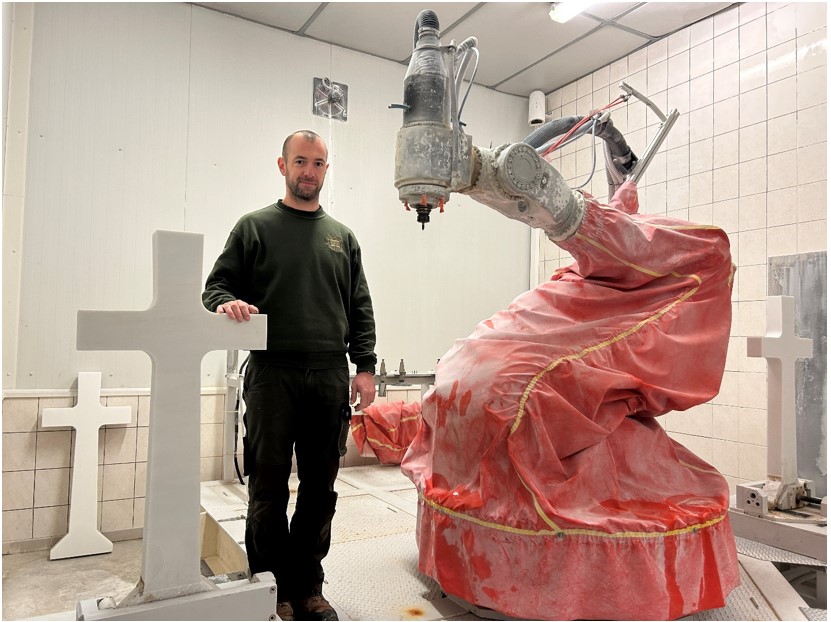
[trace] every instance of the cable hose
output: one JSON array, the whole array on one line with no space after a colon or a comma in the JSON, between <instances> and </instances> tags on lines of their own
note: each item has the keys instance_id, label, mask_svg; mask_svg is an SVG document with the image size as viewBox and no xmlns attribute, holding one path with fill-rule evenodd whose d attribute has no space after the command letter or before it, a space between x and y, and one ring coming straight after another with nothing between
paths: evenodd
<instances>
[{"instance_id":1,"label":"cable hose","mask_svg":"<svg viewBox=\"0 0 831 622\"><path fill-rule=\"evenodd\" d=\"M476 59L472 73L468 82L468 86L460 105L459 104L458 115L459 122L461 125L461 116L467 99L473 85L478 68L479 60L479 53L478 48L471 48L470 51L475 55ZM457 100L458 98L458 90L457 92Z\"/></svg>"},{"instance_id":2,"label":"cable hose","mask_svg":"<svg viewBox=\"0 0 831 622\"><path fill-rule=\"evenodd\" d=\"M604 140L604 155L606 163L606 172L608 188L608 196L610 200L623 183L627 174L632 171L638 161L638 157L634 154L621 133L609 119L603 126L597 135Z\"/></svg>"},{"instance_id":3,"label":"cable hose","mask_svg":"<svg viewBox=\"0 0 831 622\"><path fill-rule=\"evenodd\" d=\"M596 136L604 140L604 156L606 163L606 171L610 199L625 179L625 175L633 169L638 160L637 156L632 152L621 132L614 125L610 119L598 125L593 134L592 145ZM523 142L535 148L539 148L570 130L583 119L578 116L570 116L552 120L546 123L527 136Z\"/></svg>"},{"instance_id":4,"label":"cable hose","mask_svg":"<svg viewBox=\"0 0 831 622\"><path fill-rule=\"evenodd\" d=\"M235 446L234 460L234 464L236 473L240 484L245 485L244 479L239 466L238 458L236 452L236 448Z\"/></svg>"},{"instance_id":5,"label":"cable hose","mask_svg":"<svg viewBox=\"0 0 831 622\"><path fill-rule=\"evenodd\" d=\"M620 131L615 127L610 119L598 125L595 136L602 139L609 145L611 155L621 160L620 164L625 164L625 170L629 172L637 160ZM537 148L556 137L567 132L583 119L578 116L571 116L552 120L546 123L527 136L522 142L531 146Z\"/></svg>"},{"instance_id":6,"label":"cable hose","mask_svg":"<svg viewBox=\"0 0 831 622\"><path fill-rule=\"evenodd\" d=\"M567 132L579 122L583 119L578 116L570 116L552 120L539 127L526 137L522 142L536 148L541 146L553 138Z\"/></svg>"},{"instance_id":7,"label":"cable hose","mask_svg":"<svg viewBox=\"0 0 831 622\"><path fill-rule=\"evenodd\" d=\"M245 483L239 466L238 457L238 444L237 444L239 425L239 411L241 403L240 395L241 393L239 387L237 390L237 397L235 407L234 438L234 465L240 484L244 485ZM242 365L241 365L239 373L240 378L244 378L244 371L250 359L250 351L249 353Z\"/></svg>"},{"instance_id":8,"label":"cable hose","mask_svg":"<svg viewBox=\"0 0 831 622\"><path fill-rule=\"evenodd\" d=\"M475 36L470 36L463 40L457 47L457 51L462 52L472 48L478 46L478 40Z\"/></svg>"},{"instance_id":9,"label":"cable hose","mask_svg":"<svg viewBox=\"0 0 831 622\"><path fill-rule=\"evenodd\" d=\"M625 181L625 177L618 167L613 158L613 156L610 150L610 142L604 142L604 156L606 164L605 168L606 172L608 187L608 199L611 200L615 193Z\"/></svg>"},{"instance_id":10,"label":"cable hose","mask_svg":"<svg viewBox=\"0 0 831 622\"><path fill-rule=\"evenodd\" d=\"M611 118L601 124L596 135L605 141L613 157L619 160L619 165L623 165L626 172L631 171L638 159L631 150L622 134L613 124Z\"/></svg>"},{"instance_id":11,"label":"cable hose","mask_svg":"<svg viewBox=\"0 0 831 622\"><path fill-rule=\"evenodd\" d=\"M591 169L588 176L584 182L580 185L575 187L575 189L580 189L586 186L591 180L594 174L596 167L596 148L592 148L591 152L592 158ZM592 121L591 130L591 145L594 146L595 142L596 135L596 131L598 124L596 119Z\"/></svg>"}]
</instances>

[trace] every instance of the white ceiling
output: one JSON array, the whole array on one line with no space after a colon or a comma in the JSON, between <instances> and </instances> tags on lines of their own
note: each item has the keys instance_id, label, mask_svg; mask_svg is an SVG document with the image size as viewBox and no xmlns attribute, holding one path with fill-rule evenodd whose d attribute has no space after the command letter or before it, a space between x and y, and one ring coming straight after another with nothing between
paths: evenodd
<instances>
[{"instance_id":1,"label":"white ceiling","mask_svg":"<svg viewBox=\"0 0 831 622\"><path fill-rule=\"evenodd\" d=\"M498 91L526 97L533 90L550 92L613 62L646 45L731 6L730 2L609 2L595 4L565 24L554 23L548 16L549 2L436 2L432 4L405 2L210 2L194 4L299 35L405 64L411 55L415 20L422 9L430 9L436 13L440 24L442 44L458 43L469 36L477 36L480 60L475 82Z\"/></svg>"}]
</instances>

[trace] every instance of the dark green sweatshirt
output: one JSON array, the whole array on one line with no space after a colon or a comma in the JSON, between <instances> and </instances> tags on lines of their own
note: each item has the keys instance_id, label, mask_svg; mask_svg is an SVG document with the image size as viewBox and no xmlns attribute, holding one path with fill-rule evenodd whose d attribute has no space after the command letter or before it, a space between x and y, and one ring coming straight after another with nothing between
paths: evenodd
<instances>
[{"instance_id":1,"label":"dark green sweatshirt","mask_svg":"<svg viewBox=\"0 0 831 622\"><path fill-rule=\"evenodd\" d=\"M243 216L234 227L206 282L203 303L208 310L215 311L218 305L238 298L259 308L259 312L268 316L267 351L252 353L252 361L319 369L346 367L346 353L359 372L375 372L375 326L370 294L362 266L360 247L352 231L318 208L314 213L296 210L279 202Z\"/></svg>"}]
</instances>

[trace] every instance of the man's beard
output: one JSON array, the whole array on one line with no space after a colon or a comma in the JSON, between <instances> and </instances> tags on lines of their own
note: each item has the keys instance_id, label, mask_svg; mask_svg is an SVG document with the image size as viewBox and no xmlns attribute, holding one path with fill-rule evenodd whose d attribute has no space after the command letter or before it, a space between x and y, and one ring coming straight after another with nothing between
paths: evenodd
<instances>
[{"instance_id":1,"label":"man's beard","mask_svg":"<svg viewBox=\"0 0 831 622\"><path fill-rule=\"evenodd\" d=\"M294 196L305 201L310 201L316 199L318 196L321 188L316 184L313 186L301 185L301 180L297 178L294 182L289 184L289 188Z\"/></svg>"}]
</instances>

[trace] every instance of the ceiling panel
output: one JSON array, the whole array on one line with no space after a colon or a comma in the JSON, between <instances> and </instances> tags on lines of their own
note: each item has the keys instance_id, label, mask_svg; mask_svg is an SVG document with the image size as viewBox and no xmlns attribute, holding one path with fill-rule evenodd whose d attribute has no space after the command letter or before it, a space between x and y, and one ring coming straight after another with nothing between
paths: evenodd
<instances>
[{"instance_id":1,"label":"ceiling panel","mask_svg":"<svg viewBox=\"0 0 831 622\"><path fill-rule=\"evenodd\" d=\"M415 23L419 13L426 8L423 3L368 3L330 2L306 31L309 36L356 50L400 61L408 59L413 49L413 38ZM442 3L437 13L441 27L449 26L477 6L477 3Z\"/></svg>"},{"instance_id":2,"label":"ceiling panel","mask_svg":"<svg viewBox=\"0 0 831 622\"><path fill-rule=\"evenodd\" d=\"M601 19L607 20L611 20L621 15L632 8L642 4L637 2L608 2L592 4L584 11L585 14L594 16Z\"/></svg>"},{"instance_id":3,"label":"ceiling panel","mask_svg":"<svg viewBox=\"0 0 831 622\"><path fill-rule=\"evenodd\" d=\"M411 54L415 20L422 9L429 8L436 12L440 21L443 45L475 35L479 42L480 62L475 82L481 85L524 97L534 90L548 92L612 63L645 45L733 5L722 2L607 2L595 4L565 24L554 23L548 16L549 2L437 2L428 6L415 2L212 2L198 5L351 49L397 62L406 62Z\"/></svg>"},{"instance_id":4,"label":"ceiling panel","mask_svg":"<svg viewBox=\"0 0 831 622\"><path fill-rule=\"evenodd\" d=\"M618 58L643 45L648 40L630 33L610 26L604 27L525 71L517 76L498 86L495 90L527 96L534 90L541 90L548 93L585 75L608 63L606 58Z\"/></svg>"},{"instance_id":5,"label":"ceiling panel","mask_svg":"<svg viewBox=\"0 0 831 622\"><path fill-rule=\"evenodd\" d=\"M615 21L623 25L654 37L659 37L675 31L686 25L696 22L712 14L721 8L730 6L730 3L682 3L648 2L643 4L630 13Z\"/></svg>"},{"instance_id":6,"label":"ceiling panel","mask_svg":"<svg viewBox=\"0 0 831 622\"><path fill-rule=\"evenodd\" d=\"M198 3L197 5L244 18L256 22L294 32L298 31L314 14L321 3L315 2L286 2L282 3L262 2L212 2L210 3Z\"/></svg>"},{"instance_id":7,"label":"ceiling panel","mask_svg":"<svg viewBox=\"0 0 831 622\"><path fill-rule=\"evenodd\" d=\"M469 36L476 36L481 59L476 77L476 83L490 86L500 82L597 27L597 21L581 16L577 16L565 24L554 22L548 16L549 3L531 3L493 2L488 3L449 32L442 32L442 43L446 45L453 39L458 43ZM443 24L444 5L438 5L436 11Z\"/></svg>"}]
</instances>

